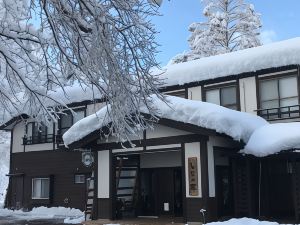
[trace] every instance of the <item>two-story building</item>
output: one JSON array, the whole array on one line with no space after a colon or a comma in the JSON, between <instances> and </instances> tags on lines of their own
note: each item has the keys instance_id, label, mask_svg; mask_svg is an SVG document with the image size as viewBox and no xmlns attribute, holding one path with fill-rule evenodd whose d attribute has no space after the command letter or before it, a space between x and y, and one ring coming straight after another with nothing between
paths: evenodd
<instances>
[{"instance_id":1,"label":"two-story building","mask_svg":"<svg viewBox=\"0 0 300 225\"><path fill-rule=\"evenodd\" d=\"M178 217L187 222L198 222L204 220L200 210L205 209L206 219L211 221L224 218L247 216L274 219L298 219L300 212L299 184L300 176L298 162L299 155L294 152L281 153L263 158L243 155L239 153L255 129L267 123L294 122L300 120L300 66L300 38L289 40L259 47L174 65L167 67L162 75L166 83L160 90L166 94L184 98L170 97L175 113L167 109L157 115L160 119L153 129L144 131L137 137L133 137L134 148L128 144L126 150L113 138L101 138L99 130L105 131L106 124L97 123L94 104L89 98L69 102L69 106L75 108L78 113L63 115L59 123L38 130L35 123L24 115L12 118L0 128L12 131L10 182L6 206L17 208L31 208L39 205L76 207L84 210L90 197L94 218L114 219L120 217L144 216L149 217ZM90 167L82 166L82 152L74 149L90 149L94 154L94 165ZM95 179L92 196L86 195L86 179L91 178ZM61 136L67 131L63 138L70 149L63 148ZM106 103L97 103L95 108L100 109ZM160 102L156 107L162 111L163 106Z\"/></svg>"}]
</instances>

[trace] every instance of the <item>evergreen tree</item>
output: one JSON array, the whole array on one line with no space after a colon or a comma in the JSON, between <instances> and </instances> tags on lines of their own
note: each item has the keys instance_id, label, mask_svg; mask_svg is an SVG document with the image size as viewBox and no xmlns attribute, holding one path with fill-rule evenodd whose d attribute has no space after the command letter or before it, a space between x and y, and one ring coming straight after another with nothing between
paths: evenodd
<instances>
[{"instance_id":1,"label":"evergreen tree","mask_svg":"<svg viewBox=\"0 0 300 225\"><path fill-rule=\"evenodd\" d=\"M230 52L258 46L261 45L259 38L261 25L260 14L256 13L252 4L245 3L244 0L206 0L205 2L206 6L204 7L203 14L207 18L207 22L199 22L193 23L188 27L191 34L188 40L191 50L176 56L171 60L171 63L178 63L206 57Z\"/></svg>"}]
</instances>

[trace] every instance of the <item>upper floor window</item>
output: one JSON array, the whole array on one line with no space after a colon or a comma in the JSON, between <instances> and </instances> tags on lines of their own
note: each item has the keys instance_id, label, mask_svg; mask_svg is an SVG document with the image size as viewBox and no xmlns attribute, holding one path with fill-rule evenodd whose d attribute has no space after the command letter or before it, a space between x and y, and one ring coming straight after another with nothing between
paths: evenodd
<instances>
[{"instance_id":1,"label":"upper floor window","mask_svg":"<svg viewBox=\"0 0 300 225\"><path fill-rule=\"evenodd\" d=\"M238 110L237 91L236 85L229 85L231 86L226 86L215 88L206 88L205 93L205 101L211 103L212 103L226 107L231 109Z\"/></svg>"},{"instance_id":2,"label":"upper floor window","mask_svg":"<svg viewBox=\"0 0 300 225\"><path fill-rule=\"evenodd\" d=\"M299 107L298 84L298 78L295 74L295 76L282 77L274 79L265 79L259 80L259 92L260 110L258 110L258 114L268 119L273 119L291 117L299 115Z\"/></svg>"},{"instance_id":3,"label":"upper floor window","mask_svg":"<svg viewBox=\"0 0 300 225\"><path fill-rule=\"evenodd\" d=\"M47 126L43 124L40 124L35 122L31 122L27 124L26 129L26 134L24 138L24 144L34 144L45 143L49 143L53 142L53 123L49 123Z\"/></svg>"},{"instance_id":4,"label":"upper floor window","mask_svg":"<svg viewBox=\"0 0 300 225\"><path fill-rule=\"evenodd\" d=\"M60 118L59 129L60 127L60 132L61 136L63 134L74 124L85 117L85 110L81 109L82 110L74 110L74 114L70 113L72 112L67 112L66 114L62 114Z\"/></svg>"}]
</instances>

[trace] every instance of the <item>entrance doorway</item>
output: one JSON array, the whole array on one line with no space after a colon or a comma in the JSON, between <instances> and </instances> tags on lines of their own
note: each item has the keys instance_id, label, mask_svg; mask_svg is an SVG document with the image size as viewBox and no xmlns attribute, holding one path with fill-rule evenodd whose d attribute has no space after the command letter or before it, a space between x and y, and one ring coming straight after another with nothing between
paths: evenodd
<instances>
[{"instance_id":1,"label":"entrance doorway","mask_svg":"<svg viewBox=\"0 0 300 225\"><path fill-rule=\"evenodd\" d=\"M123 218L142 217L158 217L162 216L171 217L182 217L183 213L183 197L181 155L180 151L171 151L167 152L159 152L127 155L123 154L117 155L114 158L115 172L115 194L116 198L114 204L115 218L119 219Z\"/></svg>"},{"instance_id":2,"label":"entrance doorway","mask_svg":"<svg viewBox=\"0 0 300 225\"><path fill-rule=\"evenodd\" d=\"M234 216L234 205L233 188L233 184L232 169L231 160L226 152L226 150L219 149L214 151L215 163L215 181L217 204L217 210L218 218L221 219L225 219L230 218Z\"/></svg>"},{"instance_id":3,"label":"entrance doorway","mask_svg":"<svg viewBox=\"0 0 300 225\"><path fill-rule=\"evenodd\" d=\"M182 217L182 181L181 168L152 168L148 169L142 169L140 174L140 185L141 183L140 192L140 205L139 216L161 216L166 215L178 217Z\"/></svg>"},{"instance_id":4,"label":"entrance doorway","mask_svg":"<svg viewBox=\"0 0 300 225\"><path fill-rule=\"evenodd\" d=\"M24 177L22 176L15 176L11 177L11 195L12 195L10 208L13 209L19 210L20 209L23 207L23 181Z\"/></svg>"}]
</instances>

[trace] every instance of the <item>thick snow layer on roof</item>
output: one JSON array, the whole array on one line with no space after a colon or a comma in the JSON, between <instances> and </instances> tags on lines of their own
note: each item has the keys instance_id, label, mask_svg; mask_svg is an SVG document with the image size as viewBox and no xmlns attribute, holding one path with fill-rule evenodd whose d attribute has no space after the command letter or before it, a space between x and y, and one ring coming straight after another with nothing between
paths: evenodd
<instances>
[{"instance_id":1,"label":"thick snow layer on roof","mask_svg":"<svg viewBox=\"0 0 300 225\"><path fill-rule=\"evenodd\" d=\"M253 133L244 149L240 152L247 154L251 154L258 157L262 157L280 152L284 150L291 150L296 148L300 148L300 122L295 122L291 123L283 123L269 124L259 128Z\"/></svg>"},{"instance_id":2,"label":"thick snow layer on roof","mask_svg":"<svg viewBox=\"0 0 300 225\"><path fill-rule=\"evenodd\" d=\"M254 72L259 70L296 64L300 64L300 37L292 39L243 50L225 54L214 56L177 64L166 66L165 71L161 76L165 81L165 86L180 85L187 83L206 80L249 72Z\"/></svg>"},{"instance_id":3,"label":"thick snow layer on roof","mask_svg":"<svg viewBox=\"0 0 300 225\"><path fill-rule=\"evenodd\" d=\"M77 83L74 84L69 86L65 86L63 89L60 87L57 88L48 92L48 94L49 98L45 98L45 103L44 101L45 106L53 107L58 105L65 106L72 103L77 103L85 101L91 101L95 99L100 99L103 97L102 96L98 89L94 88L94 89L83 84L81 85ZM22 112L22 113L16 111L15 113L9 114L7 112L3 116L0 112L0 120L1 118L0 125L1 125L6 123L15 117L17 117L23 114L27 114L27 112L28 108L25 108ZM24 98L21 95L20 99ZM20 103L23 104L25 103Z\"/></svg>"},{"instance_id":4,"label":"thick snow layer on roof","mask_svg":"<svg viewBox=\"0 0 300 225\"><path fill-rule=\"evenodd\" d=\"M49 92L48 95L51 98L59 102L60 104L64 105L72 103L80 102L88 100L99 99L102 97L98 89L91 90L93 89L85 85L81 85L76 83L77 84L75 84L71 86L66 86L62 89L61 87Z\"/></svg>"},{"instance_id":5,"label":"thick snow layer on roof","mask_svg":"<svg viewBox=\"0 0 300 225\"><path fill-rule=\"evenodd\" d=\"M254 130L268 123L263 119L257 116L225 108L214 104L198 101L190 100L172 96L166 96L167 104L156 97L152 97L152 103L156 110L156 115L161 118L164 118L195 125L201 127L215 130L219 133L222 133L230 136L235 140L247 142ZM74 142L80 140L92 132L101 128L110 122L107 116L107 107L104 107L95 114L89 116L75 123L63 136L65 145L69 145ZM146 107L141 107L140 110L144 113L148 113Z\"/></svg>"}]
</instances>

